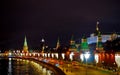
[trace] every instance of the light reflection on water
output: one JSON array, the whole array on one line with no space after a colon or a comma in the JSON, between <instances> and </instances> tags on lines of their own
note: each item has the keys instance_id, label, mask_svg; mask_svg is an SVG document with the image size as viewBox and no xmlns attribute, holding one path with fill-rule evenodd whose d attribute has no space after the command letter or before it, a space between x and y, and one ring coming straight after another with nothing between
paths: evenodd
<instances>
[{"instance_id":1,"label":"light reflection on water","mask_svg":"<svg viewBox=\"0 0 120 75\"><path fill-rule=\"evenodd\" d=\"M12 75L12 62L10 57L9 59L8 70L8 75Z\"/></svg>"},{"instance_id":2,"label":"light reflection on water","mask_svg":"<svg viewBox=\"0 0 120 75\"><path fill-rule=\"evenodd\" d=\"M0 59L0 75L50 75L49 72L48 72L44 69L42 69L42 66L37 63L36 63L32 61L25 60L12 58L8 58L10 59Z\"/></svg>"}]
</instances>

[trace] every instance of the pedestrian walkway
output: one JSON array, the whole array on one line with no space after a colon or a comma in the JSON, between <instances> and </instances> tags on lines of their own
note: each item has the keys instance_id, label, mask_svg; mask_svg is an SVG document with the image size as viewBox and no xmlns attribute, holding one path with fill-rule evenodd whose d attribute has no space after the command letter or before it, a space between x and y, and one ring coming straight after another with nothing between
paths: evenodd
<instances>
[{"instance_id":1,"label":"pedestrian walkway","mask_svg":"<svg viewBox=\"0 0 120 75\"><path fill-rule=\"evenodd\" d=\"M63 68L60 66L58 67L67 75L76 75L74 71L73 73L73 71L68 69L69 68Z\"/></svg>"}]
</instances>

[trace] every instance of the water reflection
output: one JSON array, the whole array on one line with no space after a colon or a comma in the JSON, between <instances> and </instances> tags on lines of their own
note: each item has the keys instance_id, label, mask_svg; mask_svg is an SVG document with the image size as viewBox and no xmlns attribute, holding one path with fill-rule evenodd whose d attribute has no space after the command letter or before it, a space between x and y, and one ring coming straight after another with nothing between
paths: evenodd
<instances>
[{"instance_id":1,"label":"water reflection","mask_svg":"<svg viewBox=\"0 0 120 75\"><path fill-rule=\"evenodd\" d=\"M25 60L12 58L8 58L10 59L0 59L0 75L51 75L50 72L52 72L44 68L42 68L42 66L37 63L36 63L32 61Z\"/></svg>"},{"instance_id":2,"label":"water reflection","mask_svg":"<svg viewBox=\"0 0 120 75\"><path fill-rule=\"evenodd\" d=\"M8 69L8 75L12 75L12 63L11 58L9 58Z\"/></svg>"}]
</instances>

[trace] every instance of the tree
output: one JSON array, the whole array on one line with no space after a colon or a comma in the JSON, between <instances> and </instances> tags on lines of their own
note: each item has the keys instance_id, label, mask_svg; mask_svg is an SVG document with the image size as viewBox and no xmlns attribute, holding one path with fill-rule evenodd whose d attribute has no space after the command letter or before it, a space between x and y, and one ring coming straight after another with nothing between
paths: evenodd
<instances>
[{"instance_id":1,"label":"tree","mask_svg":"<svg viewBox=\"0 0 120 75\"><path fill-rule=\"evenodd\" d=\"M113 51L117 52L120 51L120 38L117 38L113 40L109 40L104 43L104 50L108 52L109 51Z\"/></svg>"}]
</instances>

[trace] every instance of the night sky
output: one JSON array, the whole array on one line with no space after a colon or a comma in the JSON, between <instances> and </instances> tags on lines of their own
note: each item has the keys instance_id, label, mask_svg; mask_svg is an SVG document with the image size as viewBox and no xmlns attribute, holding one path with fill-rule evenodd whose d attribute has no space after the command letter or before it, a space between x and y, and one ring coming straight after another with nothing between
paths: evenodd
<instances>
[{"instance_id":1,"label":"night sky","mask_svg":"<svg viewBox=\"0 0 120 75\"><path fill-rule=\"evenodd\" d=\"M105 33L116 32L120 32L120 8L119 0L2 0L1 5L2 5L0 17L1 18L0 25L0 49L12 49L17 48L15 49L20 49L23 47L23 43L25 35L26 35L28 43L28 46L31 48L36 48L40 46L41 39L44 38L48 46L54 47L56 46L56 42L59 36L61 44L68 44L69 40L70 40L72 35L74 35L74 39L77 40L79 40L84 34L87 36L88 36L95 31L96 23L97 20L99 20L100 24L100 28L101 32Z\"/></svg>"}]
</instances>

